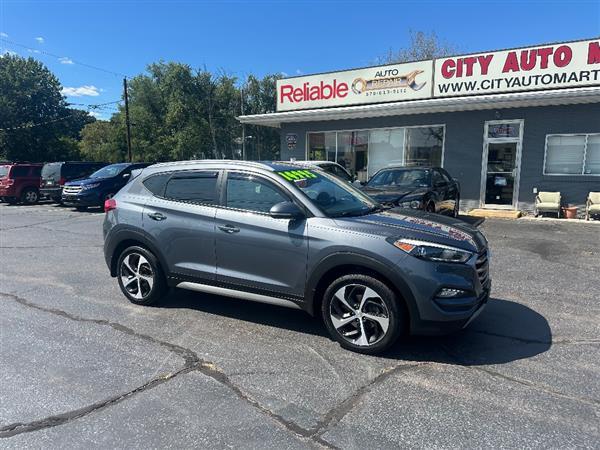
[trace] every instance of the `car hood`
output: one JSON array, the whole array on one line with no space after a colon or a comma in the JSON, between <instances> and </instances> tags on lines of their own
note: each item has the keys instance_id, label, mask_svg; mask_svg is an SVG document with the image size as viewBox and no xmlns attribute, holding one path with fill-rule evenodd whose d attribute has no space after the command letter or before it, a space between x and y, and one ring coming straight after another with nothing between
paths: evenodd
<instances>
[{"instance_id":1,"label":"car hood","mask_svg":"<svg viewBox=\"0 0 600 450\"><path fill-rule=\"evenodd\" d=\"M394 203L398 201L411 200L424 196L430 189L428 188L404 188L384 187L378 188L365 186L362 191L381 203Z\"/></svg>"},{"instance_id":2,"label":"car hood","mask_svg":"<svg viewBox=\"0 0 600 450\"><path fill-rule=\"evenodd\" d=\"M80 186L99 183L103 182L107 180L106 178L82 178L84 179L79 179L66 182L64 186Z\"/></svg>"},{"instance_id":3,"label":"car hood","mask_svg":"<svg viewBox=\"0 0 600 450\"><path fill-rule=\"evenodd\" d=\"M337 218L335 220L338 226L354 231L379 235L392 238L402 238L428 241L459 248L473 252L479 253L487 248L487 241L481 232L474 227L458 219L438 215L417 210L409 210L397 208L364 216Z\"/></svg>"}]
</instances>

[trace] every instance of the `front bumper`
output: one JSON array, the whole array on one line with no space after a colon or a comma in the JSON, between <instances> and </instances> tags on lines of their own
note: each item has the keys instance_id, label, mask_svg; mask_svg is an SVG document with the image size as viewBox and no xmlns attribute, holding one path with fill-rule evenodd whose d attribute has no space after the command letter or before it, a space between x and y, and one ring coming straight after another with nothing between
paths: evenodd
<instances>
[{"instance_id":1,"label":"front bumper","mask_svg":"<svg viewBox=\"0 0 600 450\"><path fill-rule=\"evenodd\" d=\"M492 282L489 276L489 264L485 260L485 272L480 263L482 254L474 256L470 262L465 264L443 263L437 263L411 258L411 267L413 275L407 281L412 292L414 301L414 306L410 312L410 333L417 335L436 335L452 333L466 327L483 311L490 297ZM456 297L444 298L440 296L440 291L445 288L462 290L463 294Z\"/></svg>"},{"instance_id":2,"label":"front bumper","mask_svg":"<svg viewBox=\"0 0 600 450\"><path fill-rule=\"evenodd\" d=\"M81 193L68 195L63 193L61 199L64 204L68 206L102 206L104 202L102 196L96 192L88 192L82 191Z\"/></svg>"}]
</instances>

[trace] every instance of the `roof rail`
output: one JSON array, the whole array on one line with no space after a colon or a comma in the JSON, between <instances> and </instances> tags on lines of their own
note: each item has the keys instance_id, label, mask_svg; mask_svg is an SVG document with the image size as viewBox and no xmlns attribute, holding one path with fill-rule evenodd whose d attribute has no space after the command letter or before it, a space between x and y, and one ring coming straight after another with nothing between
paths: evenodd
<instances>
[{"instance_id":1,"label":"roof rail","mask_svg":"<svg viewBox=\"0 0 600 450\"><path fill-rule=\"evenodd\" d=\"M152 164L156 167L167 167L172 166L185 165L197 163L204 163L208 164L217 163L231 163L240 165L244 165L252 167L265 168L271 167L267 164L262 162L241 160L223 159L205 159L201 160L186 160L166 162Z\"/></svg>"}]
</instances>

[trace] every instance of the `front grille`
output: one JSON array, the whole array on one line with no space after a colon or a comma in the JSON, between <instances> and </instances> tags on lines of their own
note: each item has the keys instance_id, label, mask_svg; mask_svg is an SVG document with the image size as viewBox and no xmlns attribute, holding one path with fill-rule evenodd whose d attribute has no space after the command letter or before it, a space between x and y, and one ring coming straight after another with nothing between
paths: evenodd
<instances>
[{"instance_id":1,"label":"front grille","mask_svg":"<svg viewBox=\"0 0 600 450\"><path fill-rule=\"evenodd\" d=\"M80 186L64 186L63 189L63 194L68 195L75 195L79 193L82 189L82 187Z\"/></svg>"},{"instance_id":2,"label":"front grille","mask_svg":"<svg viewBox=\"0 0 600 450\"><path fill-rule=\"evenodd\" d=\"M489 279L489 263L488 254L487 250L478 255L476 263L476 268L479 280L482 286L485 286Z\"/></svg>"}]
</instances>

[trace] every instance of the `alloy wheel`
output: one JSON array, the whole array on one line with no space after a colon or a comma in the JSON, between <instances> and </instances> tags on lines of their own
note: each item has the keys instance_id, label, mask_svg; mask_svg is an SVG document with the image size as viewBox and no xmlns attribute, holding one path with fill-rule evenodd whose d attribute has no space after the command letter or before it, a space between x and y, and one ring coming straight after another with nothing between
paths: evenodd
<instances>
[{"instance_id":1,"label":"alloy wheel","mask_svg":"<svg viewBox=\"0 0 600 450\"><path fill-rule=\"evenodd\" d=\"M359 346L370 346L376 344L384 338L389 328L390 322L390 314L385 303L379 294L367 286L360 284L347 284L339 289L334 295L330 305L329 313L331 322L336 331L349 343Z\"/></svg>"},{"instance_id":2,"label":"alloy wheel","mask_svg":"<svg viewBox=\"0 0 600 450\"><path fill-rule=\"evenodd\" d=\"M148 260L139 253L133 252L126 255L121 264L120 276L123 287L134 299L144 299L151 293L154 283L154 272Z\"/></svg>"},{"instance_id":3,"label":"alloy wheel","mask_svg":"<svg viewBox=\"0 0 600 450\"><path fill-rule=\"evenodd\" d=\"M38 194L34 191L30 190L25 193L25 199L26 203L33 203L37 202L38 196Z\"/></svg>"}]
</instances>

